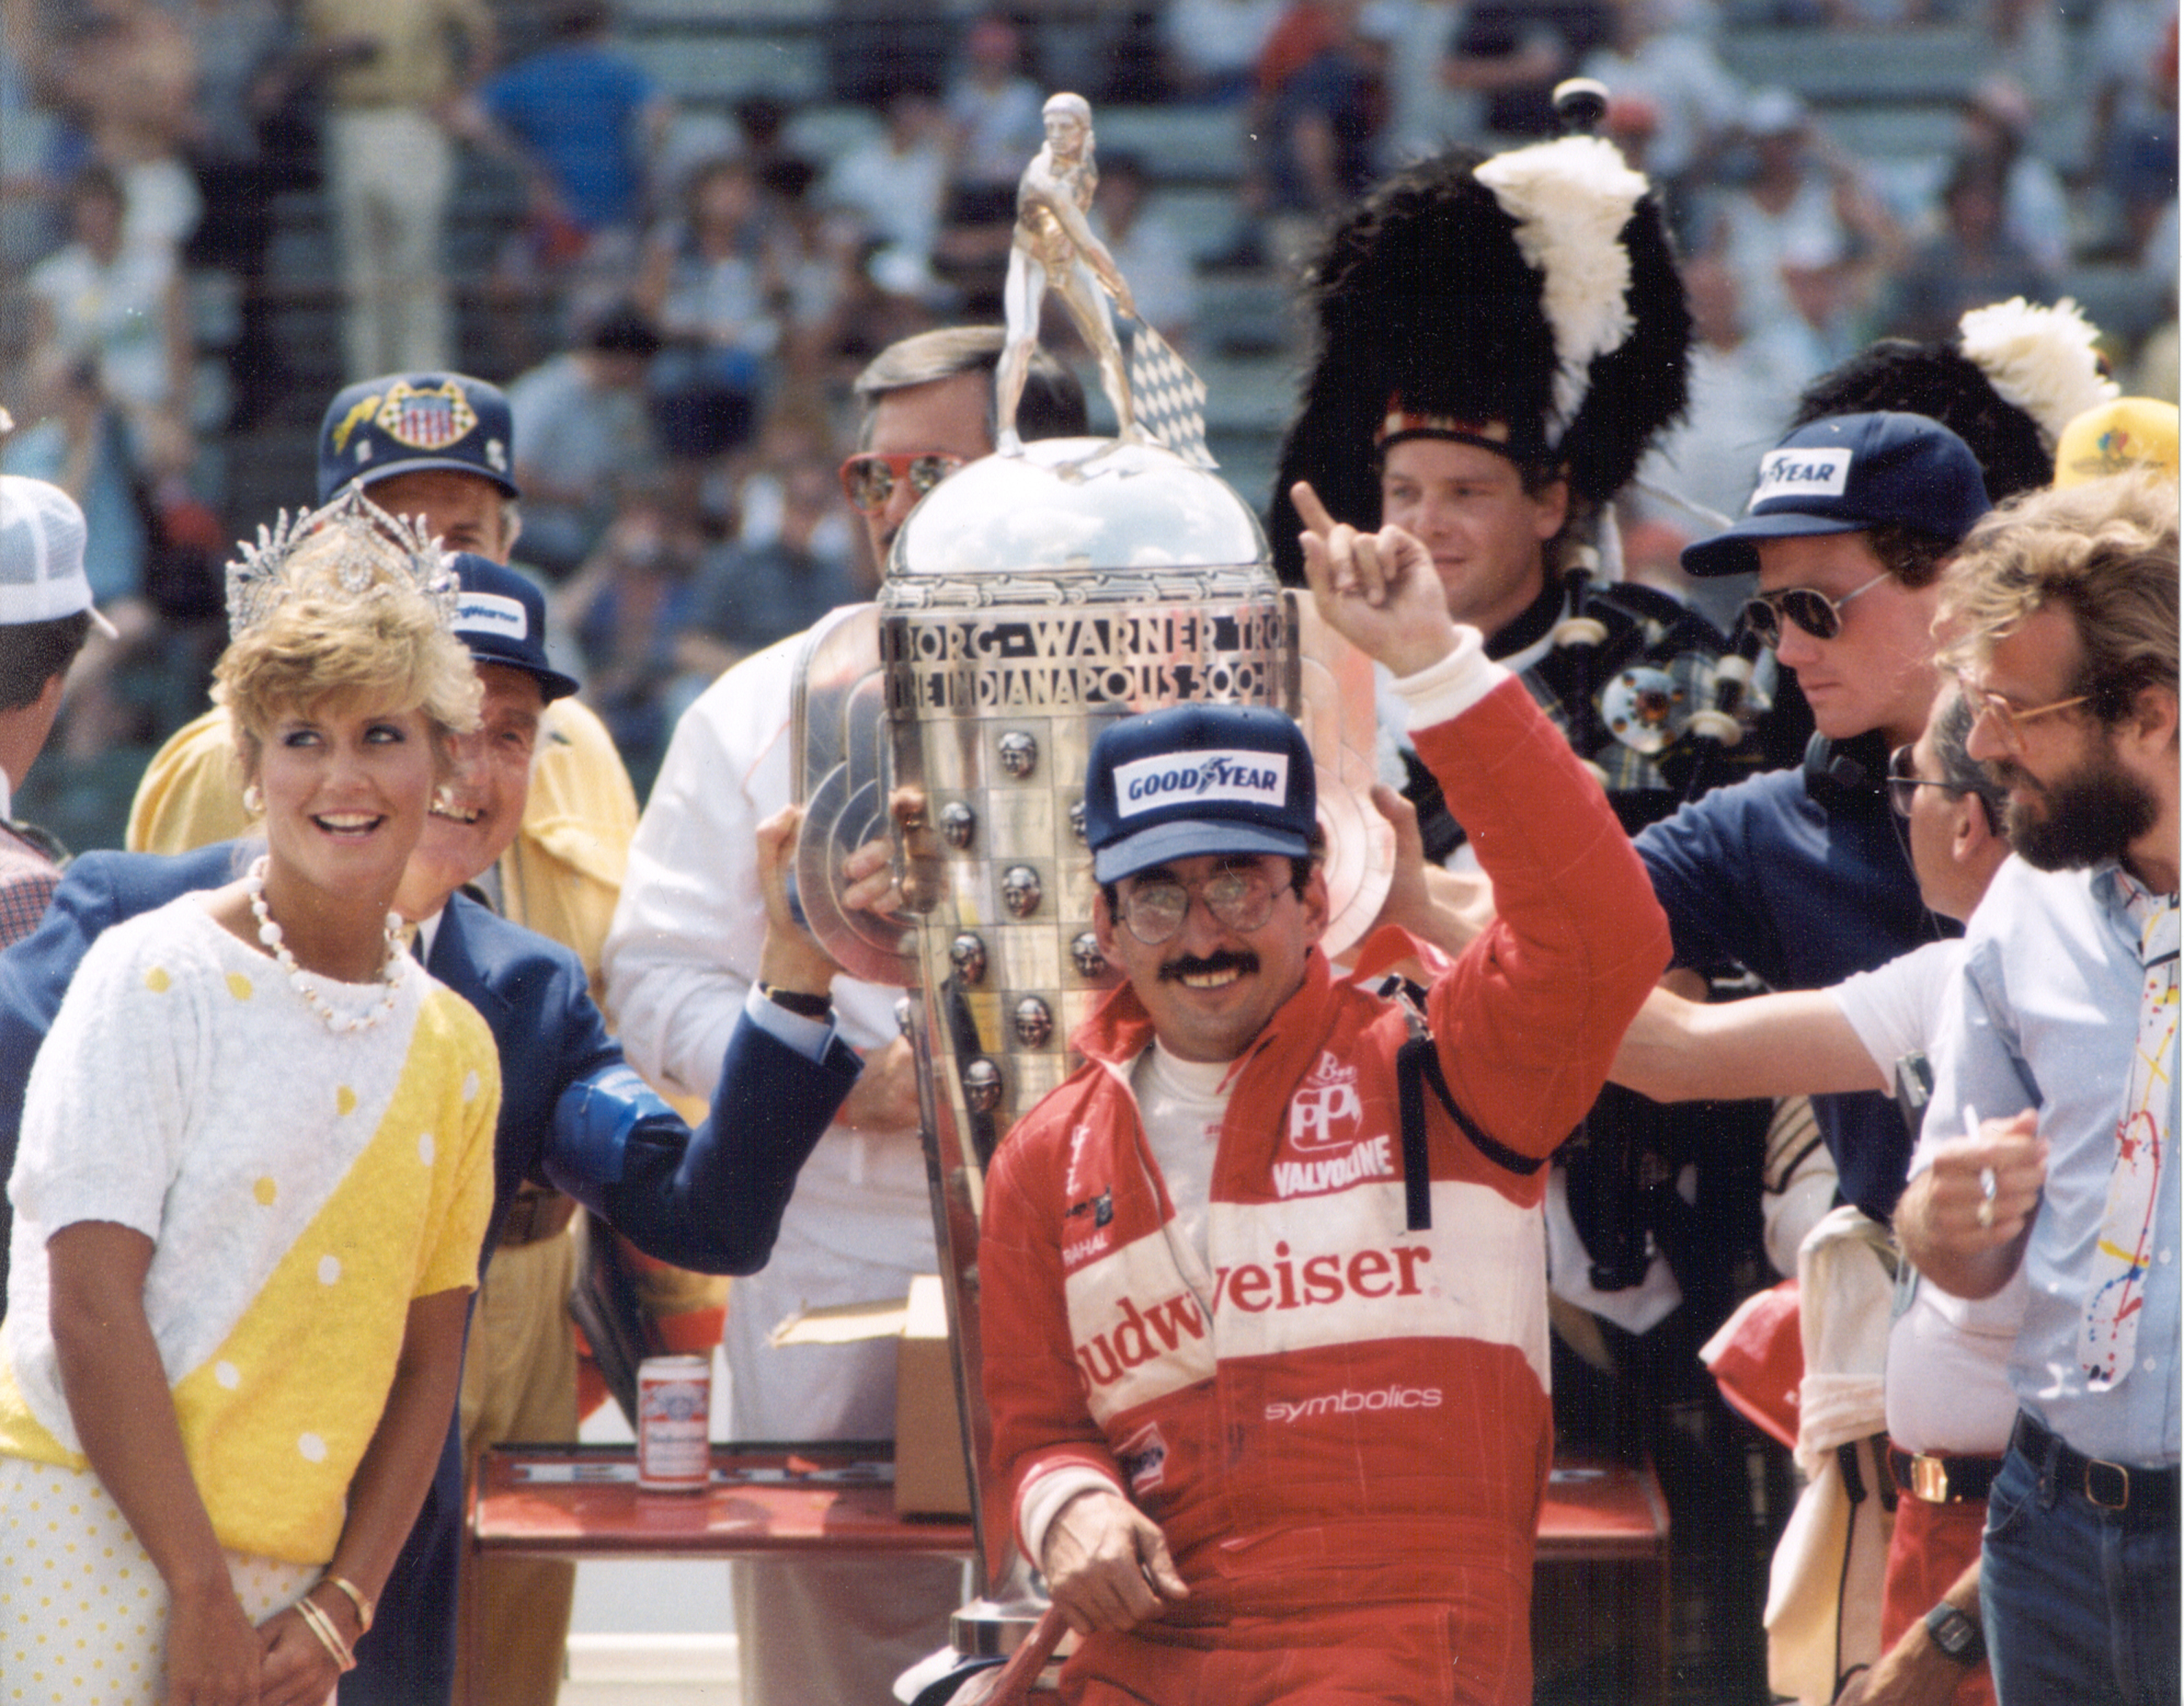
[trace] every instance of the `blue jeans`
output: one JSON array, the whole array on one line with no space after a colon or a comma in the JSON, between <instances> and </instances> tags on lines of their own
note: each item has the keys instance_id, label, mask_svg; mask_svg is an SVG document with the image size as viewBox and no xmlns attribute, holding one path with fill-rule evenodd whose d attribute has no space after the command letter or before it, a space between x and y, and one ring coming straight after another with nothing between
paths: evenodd
<instances>
[{"instance_id":1,"label":"blue jeans","mask_svg":"<svg viewBox=\"0 0 2184 1706\"><path fill-rule=\"evenodd\" d=\"M2178 1520L2176 1510L2111 1513L2089 1503L2081 1491L2055 1484L2013 1445L1992 1490L1982 1553L1981 1592L1985 1636L2001 1706L2175 1706L2180 1697Z\"/></svg>"}]
</instances>

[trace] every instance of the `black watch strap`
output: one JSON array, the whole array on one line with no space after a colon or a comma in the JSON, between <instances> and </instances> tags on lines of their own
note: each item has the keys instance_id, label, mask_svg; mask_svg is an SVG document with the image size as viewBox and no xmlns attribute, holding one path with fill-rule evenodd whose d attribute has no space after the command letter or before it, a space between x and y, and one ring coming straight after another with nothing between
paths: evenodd
<instances>
[{"instance_id":1,"label":"black watch strap","mask_svg":"<svg viewBox=\"0 0 2184 1706\"><path fill-rule=\"evenodd\" d=\"M761 992L766 998L791 1014L815 1020L826 1019L833 1010L831 995L827 993L812 994L789 991L761 984Z\"/></svg>"},{"instance_id":2,"label":"black watch strap","mask_svg":"<svg viewBox=\"0 0 2184 1706\"><path fill-rule=\"evenodd\" d=\"M1957 1607L1944 1602L1933 1608L1925 1617L1925 1625L1936 1647L1948 1659L1968 1668L1983 1662L1986 1654L1981 1625Z\"/></svg>"}]
</instances>

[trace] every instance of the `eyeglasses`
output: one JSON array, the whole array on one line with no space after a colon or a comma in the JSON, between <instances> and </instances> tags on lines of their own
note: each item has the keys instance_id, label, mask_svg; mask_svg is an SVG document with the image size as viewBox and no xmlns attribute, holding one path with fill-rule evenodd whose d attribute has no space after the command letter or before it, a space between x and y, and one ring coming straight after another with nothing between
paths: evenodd
<instances>
[{"instance_id":1,"label":"eyeglasses","mask_svg":"<svg viewBox=\"0 0 2184 1706\"><path fill-rule=\"evenodd\" d=\"M851 504L864 514L878 514L888 507L898 482L906 480L913 494L921 499L963 465L963 458L944 453L891 454L861 453L845 459L839 471L843 491Z\"/></svg>"},{"instance_id":2,"label":"eyeglasses","mask_svg":"<svg viewBox=\"0 0 2184 1706\"><path fill-rule=\"evenodd\" d=\"M1964 791L1947 781L1924 778L1914 774L1914 745L1908 744L1897 747L1892 753L1887 766L1887 787L1892 808L1897 816L1908 820L1912 814L1917 786L1933 786L1959 794Z\"/></svg>"},{"instance_id":3,"label":"eyeglasses","mask_svg":"<svg viewBox=\"0 0 2184 1706\"><path fill-rule=\"evenodd\" d=\"M1838 637L1842 629L1841 609L1870 588L1890 578L1886 570L1837 601L1813 588L1792 587L1760 594L1747 602L1743 609L1746 624L1764 646L1777 647L1781 636L1780 621L1785 617L1813 638L1828 642Z\"/></svg>"},{"instance_id":4,"label":"eyeglasses","mask_svg":"<svg viewBox=\"0 0 2184 1706\"><path fill-rule=\"evenodd\" d=\"M1135 940L1147 947L1159 946L1174 938L1183 929L1193 896L1198 897L1223 927L1244 934L1262 927L1270 916L1275 896L1275 881L1262 867L1220 870L1195 886L1171 878L1154 879L1122 893L1120 899L1121 919Z\"/></svg>"},{"instance_id":5,"label":"eyeglasses","mask_svg":"<svg viewBox=\"0 0 2184 1706\"><path fill-rule=\"evenodd\" d=\"M2089 702L2090 695L2077 695L2030 709L2019 709L2000 693L1976 686L1959 675L1959 689L1974 709L1975 723L1981 717L1992 717L2000 738L2013 757L2022 759L2028 748L2023 725Z\"/></svg>"}]
</instances>

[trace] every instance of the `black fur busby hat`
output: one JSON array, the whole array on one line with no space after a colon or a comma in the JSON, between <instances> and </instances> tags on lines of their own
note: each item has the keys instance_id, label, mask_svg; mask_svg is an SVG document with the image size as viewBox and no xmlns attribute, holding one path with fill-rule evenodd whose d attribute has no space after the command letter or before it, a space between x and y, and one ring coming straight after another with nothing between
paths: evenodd
<instances>
[{"instance_id":1,"label":"black fur busby hat","mask_svg":"<svg viewBox=\"0 0 2184 1706\"><path fill-rule=\"evenodd\" d=\"M1950 428L1966 442L1980 463L1992 503L2049 484L2056 442L2064 427L2081 413L2115 397L2119 387L2103 374L2095 346L2098 332L2069 297L2049 308L2016 299L1965 313L1953 339L1931 343L1892 338L1880 339L1814 381L1800 397L1793 429L1830 416L1885 410L1922 414Z\"/></svg>"},{"instance_id":2,"label":"black fur busby hat","mask_svg":"<svg viewBox=\"0 0 2184 1706\"><path fill-rule=\"evenodd\" d=\"M1602 503L1630 478L1652 438L1685 410L1691 322L1669 240L1647 184L1604 139L1573 136L1490 156L1458 149L1409 169L1379 186L1330 237L1306 284L1317 327L1316 361L1282 450L1269 525L1277 571L1289 585L1303 579L1290 485L1308 479L1336 518L1367 528L1379 525L1379 448L1407 436L1431 436L1486 445L1529 471L1559 473L1580 503Z\"/></svg>"}]
</instances>

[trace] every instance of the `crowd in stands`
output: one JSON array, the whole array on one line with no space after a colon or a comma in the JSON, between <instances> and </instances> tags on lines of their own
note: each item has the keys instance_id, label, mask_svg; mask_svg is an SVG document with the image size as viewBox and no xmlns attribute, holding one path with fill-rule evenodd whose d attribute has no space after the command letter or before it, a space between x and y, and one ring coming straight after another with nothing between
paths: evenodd
<instances>
[{"instance_id":1,"label":"crowd in stands","mask_svg":"<svg viewBox=\"0 0 2184 1706\"><path fill-rule=\"evenodd\" d=\"M86 653L59 748L76 759L159 736L168 705L192 703L221 547L264 517L238 513L229 472L296 392L295 291L274 283L283 206L315 192L332 244L319 287L346 375L454 365L510 382L524 447L524 560L566 600L574 669L644 775L682 702L727 662L871 584L822 476L846 453L847 381L877 349L922 326L996 318L1019 174L1039 144L1043 93L1074 84L1095 101L1230 114L1244 163L1226 223L1166 190L1205 179L1202 162L1106 153L1096 218L1150 321L1181 349L1218 353L1234 329L1201 310L1204 275L1238 264L1287 272L1328 221L1390 169L1453 142L1495 150L1551 132L1555 82L1585 73L1611 92L1603 129L1658 185L1685 254L1704 342L1691 424L1649 470L1654 482L1720 511L1741 501L1719 444L1762 441L1803 382L1877 335L1942 336L1965 308L2016 295L2053 302L2084 266L2137 270L2148 307L2138 324L2112 325L2111 359L2140 394L2176 392L2176 22L2174 0L2099 0L2083 18L2024 0L1179 0L1109 9L840 7L820 21L839 99L805 105L664 89L611 1L0 0L0 225L8 469L59 480L91 516L92 587L123 634ZM1828 107L1732 73L1738 31L1808 34L1955 25L1987 42L1946 151L1868 159L1835 135ZM451 263L450 219L465 171L518 182L473 264ZM1635 518L1692 530L1674 505L1640 497Z\"/></svg>"}]
</instances>

